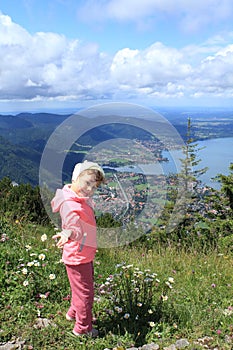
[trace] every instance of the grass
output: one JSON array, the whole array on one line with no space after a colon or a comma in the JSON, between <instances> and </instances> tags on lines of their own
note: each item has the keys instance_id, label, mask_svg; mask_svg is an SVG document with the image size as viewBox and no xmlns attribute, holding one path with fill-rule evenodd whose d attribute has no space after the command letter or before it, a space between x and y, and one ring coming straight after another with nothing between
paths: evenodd
<instances>
[{"instance_id":1,"label":"grass","mask_svg":"<svg viewBox=\"0 0 233 350\"><path fill-rule=\"evenodd\" d=\"M72 333L73 324L65 320L65 314L68 308L70 291L64 266L60 261L61 253L55 246L51 238L54 233L54 229L33 225L24 225L17 221L13 223L2 220L0 224L0 284L1 288L0 299L0 343L19 338L25 341L25 349L83 349L98 350L139 346L153 342L160 344L161 349L181 338L187 338L190 343L190 349L194 348L194 342L199 338L207 336L211 338L211 346L226 350L233 348L231 343L227 343L226 339L233 341L233 308L232 299L233 277L233 256L227 253L221 254L211 250L208 254L194 250L188 253L185 249L178 250L171 247L155 247L149 250L139 244L118 248L105 249L98 251L95 261L95 278L96 292L94 308L94 314L97 319L95 324L101 335L95 340L87 338L76 338ZM50 323L46 328L38 328L38 319L48 319ZM195 349L202 349L201 345L195 345Z\"/></svg>"}]
</instances>

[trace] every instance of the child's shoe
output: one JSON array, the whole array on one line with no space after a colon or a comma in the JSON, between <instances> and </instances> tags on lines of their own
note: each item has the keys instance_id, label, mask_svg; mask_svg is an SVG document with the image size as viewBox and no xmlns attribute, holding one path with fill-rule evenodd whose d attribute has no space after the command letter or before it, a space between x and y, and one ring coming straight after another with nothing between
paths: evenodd
<instances>
[{"instance_id":1,"label":"child's shoe","mask_svg":"<svg viewBox=\"0 0 233 350\"><path fill-rule=\"evenodd\" d=\"M92 329L89 333L88 331L88 335L89 335L93 338L97 337L99 333L97 329L93 328Z\"/></svg>"},{"instance_id":2,"label":"child's shoe","mask_svg":"<svg viewBox=\"0 0 233 350\"><path fill-rule=\"evenodd\" d=\"M75 318L68 315L68 312L66 315L66 320L71 321L75 321Z\"/></svg>"},{"instance_id":3,"label":"child's shoe","mask_svg":"<svg viewBox=\"0 0 233 350\"><path fill-rule=\"evenodd\" d=\"M98 330L93 328L90 332L84 333L83 334L79 333L74 330L73 329L73 334L77 336L85 336L85 335L89 336L93 338L97 337L99 332L98 331Z\"/></svg>"}]
</instances>

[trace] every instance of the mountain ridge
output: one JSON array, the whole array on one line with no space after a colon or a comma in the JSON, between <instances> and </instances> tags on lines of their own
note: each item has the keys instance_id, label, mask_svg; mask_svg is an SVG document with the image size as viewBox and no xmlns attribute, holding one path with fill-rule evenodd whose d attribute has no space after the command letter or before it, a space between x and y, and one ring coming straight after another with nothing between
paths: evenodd
<instances>
[{"instance_id":1,"label":"mountain ridge","mask_svg":"<svg viewBox=\"0 0 233 350\"><path fill-rule=\"evenodd\" d=\"M13 181L20 183L28 182L33 185L38 185L38 175L41 156L45 146L49 138L56 128L68 118L72 114L59 114L42 112L38 113L33 113L23 112L16 115L0 115L0 178L7 176ZM218 137L233 137L233 120L231 116L231 112L225 114L219 111L217 115L204 119L201 114L196 113L192 116L194 137L197 141L203 139ZM103 126L89 130L89 134L81 136L87 145L89 142L93 146L108 139L116 137L129 138L135 131L131 130L129 126L119 127L116 133L113 124L108 124L106 118ZM174 126L183 139L186 137L187 125L187 117L181 113L173 112L170 111L166 116L168 121ZM68 157L68 168L70 169L75 160L82 161L74 154ZM144 131L139 131L138 137L146 137ZM84 122L86 117L80 116Z\"/></svg>"}]
</instances>

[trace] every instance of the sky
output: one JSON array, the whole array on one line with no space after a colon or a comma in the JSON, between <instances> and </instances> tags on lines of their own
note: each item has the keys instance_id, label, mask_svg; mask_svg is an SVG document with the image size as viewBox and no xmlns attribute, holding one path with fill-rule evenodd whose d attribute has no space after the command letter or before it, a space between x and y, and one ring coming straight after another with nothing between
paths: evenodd
<instances>
[{"instance_id":1,"label":"sky","mask_svg":"<svg viewBox=\"0 0 233 350\"><path fill-rule=\"evenodd\" d=\"M0 0L0 113L51 109L81 108L107 102L124 102L135 103L147 106L194 106L233 107L233 0L80 0Z\"/></svg>"}]
</instances>

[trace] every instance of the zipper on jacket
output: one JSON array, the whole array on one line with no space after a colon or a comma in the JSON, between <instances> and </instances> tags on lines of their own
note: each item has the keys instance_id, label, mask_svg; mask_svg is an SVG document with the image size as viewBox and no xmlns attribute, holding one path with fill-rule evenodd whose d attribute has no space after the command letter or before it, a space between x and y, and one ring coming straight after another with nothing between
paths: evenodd
<instances>
[{"instance_id":1,"label":"zipper on jacket","mask_svg":"<svg viewBox=\"0 0 233 350\"><path fill-rule=\"evenodd\" d=\"M83 237L79 250L80 253L82 251L86 240L87 234L88 233L84 233L83 236Z\"/></svg>"}]
</instances>

